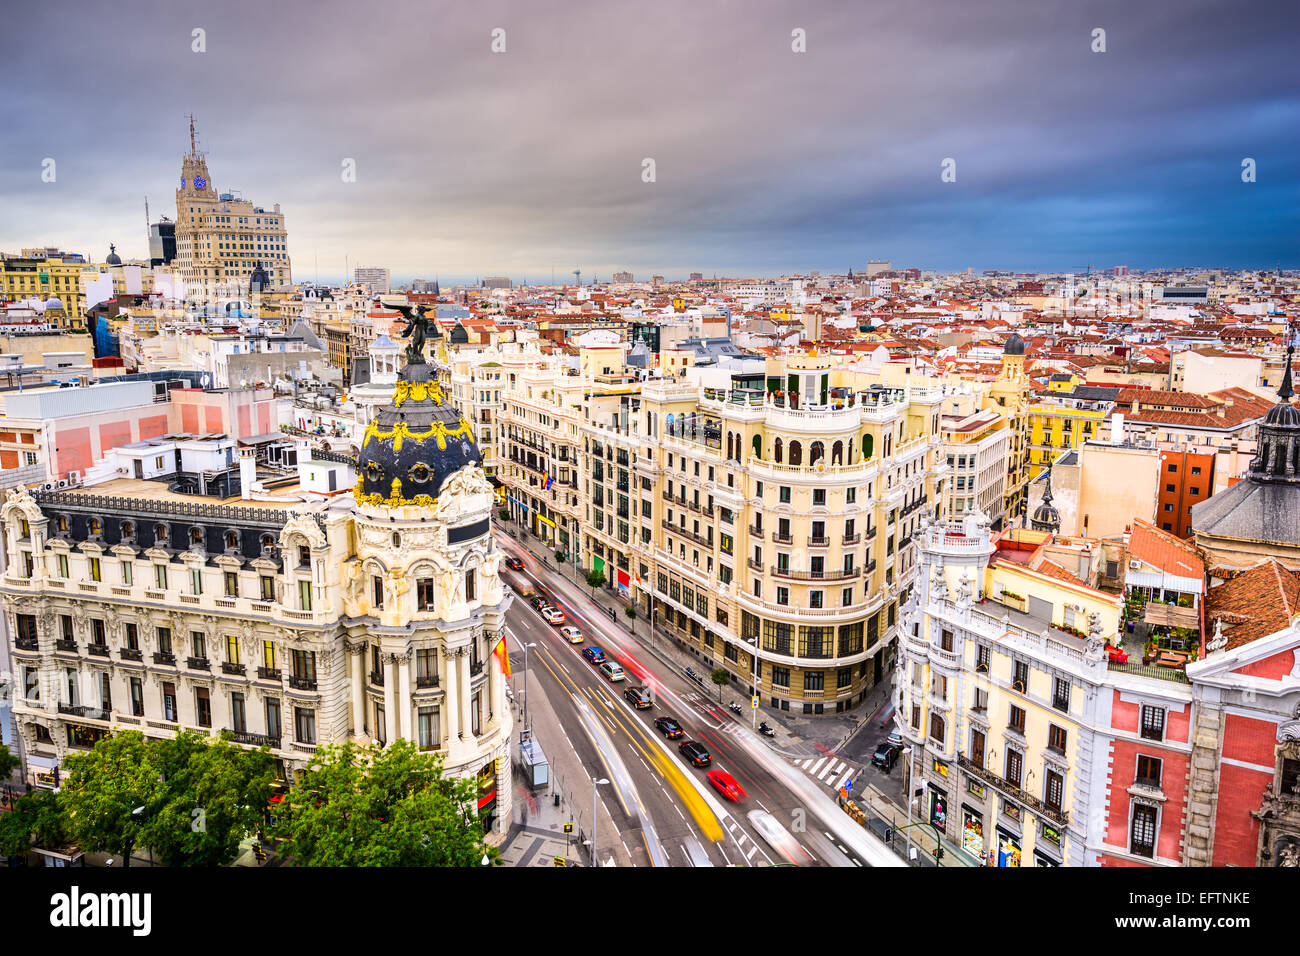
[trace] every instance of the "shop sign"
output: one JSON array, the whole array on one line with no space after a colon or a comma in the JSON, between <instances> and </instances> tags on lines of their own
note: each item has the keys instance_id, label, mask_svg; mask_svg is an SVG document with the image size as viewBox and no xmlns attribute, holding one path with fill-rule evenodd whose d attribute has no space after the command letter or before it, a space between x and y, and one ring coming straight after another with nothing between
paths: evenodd
<instances>
[{"instance_id":1,"label":"shop sign","mask_svg":"<svg viewBox=\"0 0 1300 956\"><path fill-rule=\"evenodd\" d=\"M984 848L982 815L964 806L963 810L962 823L961 846L964 851L978 858L983 856Z\"/></svg>"}]
</instances>

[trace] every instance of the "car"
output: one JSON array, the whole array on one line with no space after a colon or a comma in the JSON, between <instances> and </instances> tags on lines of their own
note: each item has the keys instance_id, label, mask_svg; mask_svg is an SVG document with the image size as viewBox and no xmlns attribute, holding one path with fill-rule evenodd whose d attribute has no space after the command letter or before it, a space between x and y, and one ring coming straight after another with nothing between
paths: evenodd
<instances>
[{"instance_id":1,"label":"car","mask_svg":"<svg viewBox=\"0 0 1300 956\"><path fill-rule=\"evenodd\" d=\"M809 856L795 839L771 814L761 810L754 810L746 814L755 831L788 863L794 865L802 865L812 862Z\"/></svg>"},{"instance_id":2,"label":"car","mask_svg":"<svg viewBox=\"0 0 1300 956\"><path fill-rule=\"evenodd\" d=\"M524 563L517 557L512 556L506 558L504 562L506 567L512 570L519 571L524 570Z\"/></svg>"},{"instance_id":3,"label":"car","mask_svg":"<svg viewBox=\"0 0 1300 956\"><path fill-rule=\"evenodd\" d=\"M598 646L592 646L585 648L582 652L583 657L590 663L594 665L599 665L604 663L606 659L603 650Z\"/></svg>"},{"instance_id":4,"label":"car","mask_svg":"<svg viewBox=\"0 0 1300 956\"><path fill-rule=\"evenodd\" d=\"M560 633L571 643L575 644L584 642L584 637L580 630L573 626L565 626L560 629Z\"/></svg>"},{"instance_id":5,"label":"car","mask_svg":"<svg viewBox=\"0 0 1300 956\"><path fill-rule=\"evenodd\" d=\"M618 664L611 661L607 661L599 667L601 672L610 682L621 681L625 680L625 674L622 667Z\"/></svg>"},{"instance_id":6,"label":"car","mask_svg":"<svg viewBox=\"0 0 1300 956\"><path fill-rule=\"evenodd\" d=\"M557 609L549 606L542 612L543 617L552 625L561 625L565 623L567 619L563 613Z\"/></svg>"},{"instance_id":7,"label":"car","mask_svg":"<svg viewBox=\"0 0 1300 956\"><path fill-rule=\"evenodd\" d=\"M901 748L886 741L882 741L875 750L872 759L872 764L881 768L888 774L897 761Z\"/></svg>"},{"instance_id":8,"label":"car","mask_svg":"<svg viewBox=\"0 0 1300 956\"><path fill-rule=\"evenodd\" d=\"M890 733L887 738L887 742L891 745L901 748L903 743L902 737L899 731L895 730Z\"/></svg>"},{"instance_id":9,"label":"car","mask_svg":"<svg viewBox=\"0 0 1300 956\"><path fill-rule=\"evenodd\" d=\"M669 739L675 739L684 736L684 732L679 723L673 718L669 716L662 716L655 719L654 723L655 727Z\"/></svg>"},{"instance_id":10,"label":"car","mask_svg":"<svg viewBox=\"0 0 1300 956\"><path fill-rule=\"evenodd\" d=\"M653 707L653 698L649 689L643 686L639 687L632 687L630 686L625 689L624 696L638 709L646 709Z\"/></svg>"},{"instance_id":11,"label":"car","mask_svg":"<svg viewBox=\"0 0 1300 956\"><path fill-rule=\"evenodd\" d=\"M529 604L536 610L540 612L545 608L550 607L542 596L535 594L529 598Z\"/></svg>"},{"instance_id":12,"label":"car","mask_svg":"<svg viewBox=\"0 0 1300 956\"><path fill-rule=\"evenodd\" d=\"M722 770L712 770L705 776L717 791L727 799L733 802L739 802L747 797L746 793L731 775Z\"/></svg>"},{"instance_id":13,"label":"car","mask_svg":"<svg viewBox=\"0 0 1300 956\"><path fill-rule=\"evenodd\" d=\"M704 746L694 741L686 740L679 745L679 750L695 767L702 767L711 765L711 754Z\"/></svg>"}]
</instances>

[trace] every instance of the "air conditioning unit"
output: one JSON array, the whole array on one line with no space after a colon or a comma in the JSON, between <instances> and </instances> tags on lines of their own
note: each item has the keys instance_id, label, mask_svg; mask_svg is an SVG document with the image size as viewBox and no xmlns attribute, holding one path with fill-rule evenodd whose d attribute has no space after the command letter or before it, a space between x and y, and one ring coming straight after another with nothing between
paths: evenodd
<instances>
[{"instance_id":1,"label":"air conditioning unit","mask_svg":"<svg viewBox=\"0 0 1300 956\"><path fill-rule=\"evenodd\" d=\"M80 471L70 470L67 474L67 480L71 483L79 483L82 476Z\"/></svg>"},{"instance_id":2,"label":"air conditioning unit","mask_svg":"<svg viewBox=\"0 0 1300 956\"><path fill-rule=\"evenodd\" d=\"M1141 562L1136 559L1131 559L1129 562L1129 570L1139 570L1141 567Z\"/></svg>"},{"instance_id":3,"label":"air conditioning unit","mask_svg":"<svg viewBox=\"0 0 1300 956\"><path fill-rule=\"evenodd\" d=\"M60 480L56 483L58 489L62 489L67 488L69 484L67 480Z\"/></svg>"},{"instance_id":4,"label":"air conditioning unit","mask_svg":"<svg viewBox=\"0 0 1300 956\"><path fill-rule=\"evenodd\" d=\"M56 490L58 486L58 482L46 482L41 485L41 490L46 491L51 491Z\"/></svg>"}]
</instances>

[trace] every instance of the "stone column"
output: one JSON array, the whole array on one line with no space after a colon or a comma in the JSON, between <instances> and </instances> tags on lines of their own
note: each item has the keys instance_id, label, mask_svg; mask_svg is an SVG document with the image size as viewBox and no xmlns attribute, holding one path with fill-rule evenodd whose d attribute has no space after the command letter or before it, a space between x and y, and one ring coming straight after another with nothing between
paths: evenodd
<instances>
[{"instance_id":1,"label":"stone column","mask_svg":"<svg viewBox=\"0 0 1300 956\"><path fill-rule=\"evenodd\" d=\"M351 680L351 709L353 726L352 731L354 736L359 736L364 733L366 696L365 689L366 685L365 668L366 644L349 648L353 658Z\"/></svg>"},{"instance_id":2,"label":"stone column","mask_svg":"<svg viewBox=\"0 0 1300 956\"><path fill-rule=\"evenodd\" d=\"M456 659L452 650L445 648L443 652L444 668L443 682L445 686L443 712L445 716L447 747L448 751L455 745L459 737L461 725L459 718L459 695L460 685Z\"/></svg>"},{"instance_id":3,"label":"stone column","mask_svg":"<svg viewBox=\"0 0 1300 956\"><path fill-rule=\"evenodd\" d=\"M398 716L397 691L397 657L392 653L385 655L384 693L385 707L385 725L387 742L392 743L399 736L397 720Z\"/></svg>"},{"instance_id":4,"label":"stone column","mask_svg":"<svg viewBox=\"0 0 1300 956\"><path fill-rule=\"evenodd\" d=\"M462 682L459 697L460 720L462 733L470 731L473 726L470 717L471 677L469 669L469 656L467 652L467 648L461 647L458 651L457 661L458 679Z\"/></svg>"},{"instance_id":5,"label":"stone column","mask_svg":"<svg viewBox=\"0 0 1300 956\"><path fill-rule=\"evenodd\" d=\"M397 667L399 684L397 690L397 702L399 709L399 735L413 741L415 737L412 725L410 659L408 655L403 655L397 658Z\"/></svg>"}]
</instances>

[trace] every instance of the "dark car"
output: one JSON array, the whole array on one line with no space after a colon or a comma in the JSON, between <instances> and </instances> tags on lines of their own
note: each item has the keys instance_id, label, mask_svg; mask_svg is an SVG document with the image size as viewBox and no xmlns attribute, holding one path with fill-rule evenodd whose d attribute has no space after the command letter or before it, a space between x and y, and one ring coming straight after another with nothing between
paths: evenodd
<instances>
[{"instance_id":1,"label":"dark car","mask_svg":"<svg viewBox=\"0 0 1300 956\"><path fill-rule=\"evenodd\" d=\"M541 611L548 606L547 601L540 595L536 594L529 599L529 603L533 608L534 610Z\"/></svg>"},{"instance_id":2,"label":"dark car","mask_svg":"<svg viewBox=\"0 0 1300 956\"><path fill-rule=\"evenodd\" d=\"M517 571L521 571L524 570L524 564L519 558L511 556L506 558L504 562L507 568Z\"/></svg>"},{"instance_id":3,"label":"dark car","mask_svg":"<svg viewBox=\"0 0 1300 956\"><path fill-rule=\"evenodd\" d=\"M623 695L633 704L636 709L645 709L653 707L653 700L649 688L643 686L639 687L627 687Z\"/></svg>"},{"instance_id":4,"label":"dark car","mask_svg":"<svg viewBox=\"0 0 1300 956\"><path fill-rule=\"evenodd\" d=\"M695 767L702 767L711 765L711 755L707 749L697 742L688 740L679 745L679 750Z\"/></svg>"},{"instance_id":5,"label":"dark car","mask_svg":"<svg viewBox=\"0 0 1300 956\"><path fill-rule=\"evenodd\" d=\"M662 716L655 719L654 723L655 727L669 739L675 739L684 735L684 732L680 725L674 718L667 716Z\"/></svg>"},{"instance_id":6,"label":"dark car","mask_svg":"<svg viewBox=\"0 0 1300 956\"><path fill-rule=\"evenodd\" d=\"M877 747L872 758L872 764L882 768L887 774L896 763L900 753L901 748L886 741L882 741Z\"/></svg>"},{"instance_id":7,"label":"dark car","mask_svg":"<svg viewBox=\"0 0 1300 956\"><path fill-rule=\"evenodd\" d=\"M589 646L582 651L583 657L590 663L594 665L599 665L604 663L606 659L604 652L599 646Z\"/></svg>"}]
</instances>

